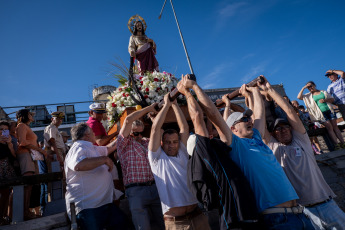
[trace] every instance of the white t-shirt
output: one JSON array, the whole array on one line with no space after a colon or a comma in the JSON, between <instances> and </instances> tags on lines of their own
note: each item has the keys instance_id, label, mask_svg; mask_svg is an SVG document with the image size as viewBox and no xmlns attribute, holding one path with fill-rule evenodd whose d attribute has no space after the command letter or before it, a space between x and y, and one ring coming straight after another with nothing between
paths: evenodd
<instances>
[{"instance_id":1,"label":"white t-shirt","mask_svg":"<svg viewBox=\"0 0 345 230\"><path fill-rule=\"evenodd\" d=\"M187 149L181 141L180 146L178 154L176 157L170 157L165 153L161 147L155 152L148 151L148 156L152 171L154 175L161 202L163 214L167 212L170 208L175 207L179 207L186 206L198 203L196 199L189 190L187 184L187 171L188 157Z\"/></svg>"},{"instance_id":2,"label":"white t-shirt","mask_svg":"<svg viewBox=\"0 0 345 230\"><path fill-rule=\"evenodd\" d=\"M66 176L66 194L65 196L68 215L70 216L70 203L75 201L76 213L77 214L84 209L96 208L112 202L113 198L114 187L111 173L108 170L108 166L104 165L104 164L92 170L86 171L75 171L74 169L77 164L86 158L90 158L103 156L107 156L107 147L103 146L96 146L87 141L77 140L79 141L74 142L66 157L64 165L64 169Z\"/></svg>"}]
</instances>

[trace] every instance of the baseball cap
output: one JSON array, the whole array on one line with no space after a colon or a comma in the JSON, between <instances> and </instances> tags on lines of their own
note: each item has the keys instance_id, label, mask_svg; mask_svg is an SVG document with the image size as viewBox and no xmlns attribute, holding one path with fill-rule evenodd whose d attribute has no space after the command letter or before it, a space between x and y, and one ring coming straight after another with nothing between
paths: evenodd
<instances>
[{"instance_id":1,"label":"baseball cap","mask_svg":"<svg viewBox=\"0 0 345 230\"><path fill-rule=\"evenodd\" d=\"M338 75L336 73L332 71L333 72L329 72L324 75L327 77L331 75Z\"/></svg>"},{"instance_id":2,"label":"baseball cap","mask_svg":"<svg viewBox=\"0 0 345 230\"><path fill-rule=\"evenodd\" d=\"M272 131L280 124L285 124L290 125L288 121L282 118L277 118L274 123L272 130Z\"/></svg>"},{"instance_id":3,"label":"baseball cap","mask_svg":"<svg viewBox=\"0 0 345 230\"><path fill-rule=\"evenodd\" d=\"M240 120L241 118L245 116L249 117L253 114L252 110L248 109L242 113L240 112L233 112L228 118L226 122L226 124L229 126L227 127L232 127L235 122Z\"/></svg>"},{"instance_id":4,"label":"baseball cap","mask_svg":"<svg viewBox=\"0 0 345 230\"><path fill-rule=\"evenodd\" d=\"M96 113L106 113L106 111L104 103L94 103L90 105L89 108L91 110L95 112Z\"/></svg>"}]
</instances>

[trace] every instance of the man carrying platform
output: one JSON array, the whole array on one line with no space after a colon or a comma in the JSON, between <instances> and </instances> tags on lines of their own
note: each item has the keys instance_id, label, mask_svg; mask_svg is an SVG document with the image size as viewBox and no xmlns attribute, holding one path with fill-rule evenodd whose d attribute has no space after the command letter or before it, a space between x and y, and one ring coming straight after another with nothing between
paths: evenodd
<instances>
[{"instance_id":1,"label":"man carrying platform","mask_svg":"<svg viewBox=\"0 0 345 230\"><path fill-rule=\"evenodd\" d=\"M322 174L316 162L311 144L307 132L298 116L292 106L278 94L266 79L265 85L260 85L261 89L269 94L273 99L282 109L287 115L288 120L280 119L276 119L274 125L272 133L269 133L266 129L264 139L267 144L272 150L276 158L283 168L292 185L293 185L299 197L297 201L298 204L305 206L305 212L320 229L345 229L345 214L338 206L333 199L335 195L324 179Z\"/></svg>"},{"instance_id":2,"label":"man carrying platform","mask_svg":"<svg viewBox=\"0 0 345 230\"><path fill-rule=\"evenodd\" d=\"M187 140L189 136L189 130L187 122L181 110L175 100L173 104L169 98L169 93L164 96L164 105L154 120L152 126L150 140L148 148L149 150L149 159L152 171L155 177L164 215L165 230L181 229L210 230L208 219L197 206L198 201L189 190L187 184L187 167L189 156L186 147ZM172 107L176 117L180 132L173 129L165 130L162 135L161 129L167 114L170 107Z\"/></svg>"},{"instance_id":3,"label":"man carrying platform","mask_svg":"<svg viewBox=\"0 0 345 230\"><path fill-rule=\"evenodd\" d=\"M129 207L131 212L134 225L137 230L147 230L151 229L149 212L151 212L160 229L164 229L162 210L158 193L153 174L152 173L148 157L148 149L149 139L144 137L143 136L144 126L143 122L139 119L148 113L152 112L156 112L155 107L156 103L132 113L126 117L117 139L117 153L121 164L125 188L125 192L129 202Z\"/></svg>"}]
</instances>

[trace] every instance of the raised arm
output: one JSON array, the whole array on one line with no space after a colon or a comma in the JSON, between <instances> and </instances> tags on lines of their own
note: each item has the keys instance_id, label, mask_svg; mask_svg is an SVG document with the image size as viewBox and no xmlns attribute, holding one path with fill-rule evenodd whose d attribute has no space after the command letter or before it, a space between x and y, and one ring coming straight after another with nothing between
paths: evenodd
<instances>
[{"instance_id":1,"label":"raised arm","mask_svg":"<svg viewBox=\"0 0 345 230\"><path fill-rule=\"evenodd\" d=\"M231 144L232 136L231 130L230 129L227 125L223 118L214 104L209 97L204 92L196 82L189 79L188 79L187 75L183 77L182 81L186 88L190 88L194 91L197 96L200 105L203 110L206 114L217 130L220 136L220 139L225 143L229 145Z\"/></svg>"},{"instance_id":2,"label":"raised arm","mask_svg":"<svg viewBox=\"0 0 345 230\"><path fill-rule=\"evenodd\" d=\"M182 80L178 83L177 87L180 93L184 94L186 98L188 106L188 111L194 126L194 129L195 133L201 136L206 137L208 138L209 136L203 116L203 112L200 106L197 102L193 96L190 91L190 88L186 87L186 82L187 76L182 76Z\"/></svg>"},{"instance_id":3,"label":"raised arm","mask_svg":"<svg viewBox=\"0 0 345 230\"><path fill-rule=\"evenodd\" d=\"M148 148L150 151L155 152L159 149L161 142L161 128L163 124L171 104L169 97L169 93L165 95L164 100L164 105L153 121Z\"/></svg>"},{"instance_id":4,"label":"raised arm","mask_svg":"<svg viewBox=\"0 0 345 230\"><path fill-rule=\"evenodd\" d=\"M231 113L231 104L230 99L226 96L228 95L223 95L222 98L222 100L225 104L223 116L224 121L226 121L230 115Z\"/></svg>"},{"instance_id":5,"label":"raised arm","mask_svg":"<svg viewBox=\"0 0 345 230\"><path fill-rule=\"evenodd\" d=\"M298 92L297 98L301 100L303 100L303 91L308 87L308 83L307 85L303 86L299 93Z\"/></svg>"},{"instance_id":6,"label":"raised arm","mask_svg":"<svg viewBox=\"0 0 345 230\"><path fill-rule=\"evenodd\" d=\"M262 96L260 92L258 87L250 87L242 86L240 90L241 94L245 91L247 91L251 93L252 97L250 96L248 97L249 107L250 108L252 109L254 118L254 122L253 127L259 131L262 137L263 136L265 135L266 125L265 110L263 101Z\"/></svg>"},{"instance_id":7,"label":"raised arm","mask_svg":"<svg viewBox=\"0 0 345 230\"><path fill-rule=\"evenodd\" d=\"M277 93L267 80L266 78L264 85L258 84L260 88L268 93L273 99L277 104L287 115L288 120L292 128L293 129L298 132L304 134L306 131L301 120L300 119L292 106L278 93Z\"/></svg>"},{"instance_id":8,"label":"raised arm","mask_svg":"<svg viewBox=\"0 0 345 230\"><path fill-rule=\"evenodd\" d=\"M345 72L341 70L329 70L325 73L327 74L328 73L337 73L335 74L340 75L341 78L345 79Z\"/></svg>"},{"instance_id":9,"label":"raised arm","mask_svg":"<svg viewBox=\"0 0 345 230\"><path fill-rule=\"evenodd\" d=\"M189 127L186 119L182 111L175 100L172 105L172 107L174 111L177 121L178 125L180 129L180 135L182 143L186 146L187 145L187 141L189 136Z\"/></svg>"},{"instance_id":10,"label":"raised arm","mask_svg":"<svg viewBox=\"0 0 345 230\"><path fill-rule=\"evenodd\" d=\"M134 121L139 119L145 115L150 112L156 112L155 108L156 104L155 102L154 104L132 113L126 117L122 127L119 134L124 136L125 138L129 136L130 132L131 132L132 124Z\"/></svg>"}]
</instances>

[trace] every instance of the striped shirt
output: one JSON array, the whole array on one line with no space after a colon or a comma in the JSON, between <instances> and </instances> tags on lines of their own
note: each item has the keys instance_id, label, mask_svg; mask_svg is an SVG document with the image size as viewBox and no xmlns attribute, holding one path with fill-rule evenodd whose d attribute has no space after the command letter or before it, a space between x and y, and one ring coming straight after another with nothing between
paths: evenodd
<instances>
[{"instance_id":1,"label":"striped shirt","mask_svg":"<svg viewBox=\"0 0 345 230\"><path fill-rule=\"evenodd\" d=\"M132 136L125 137L120 134L117 141L117 153L121 164L123 175L124 185L128 185L132 183L141 183L150 181L154 181L154 177L149 163L148 156L148 148L149 138L142 138L140 143L135 140Z\"/></svg>"},{"instance_id":2,"label":"striped shirt","mask_svg":"<svg viewBox=\"0 0 345 230\"><path fill-rule=\"evenodd\" d=\"M335 104L345 104L345 81L343 78L339 78L336 81L331 83L328 87L327 91L335 100Z\"/></svg>"}]
</instances>

